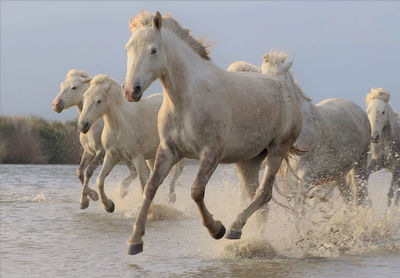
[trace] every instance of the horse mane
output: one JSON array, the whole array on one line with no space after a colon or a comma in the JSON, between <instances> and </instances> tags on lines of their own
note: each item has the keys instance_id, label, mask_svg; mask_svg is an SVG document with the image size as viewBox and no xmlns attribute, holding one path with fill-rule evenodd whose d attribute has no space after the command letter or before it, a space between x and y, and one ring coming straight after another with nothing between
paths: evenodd
<instances>
[{"instance_id":1,"label":"horse mane","mask_svg":"<svg viewBox=\"0 0 400 278\"><path fill-rule=\"evenodd\" d=\"M191 31L182 27L176 20L171 17L169 13L166 13L163 17L163 25L172 31L180 38L185 42L201 57L206 60L210 60L209 54L210 52L211 44L206 42L202 39L196 40L190 33ZM152 23L154 15L148 11L142 11L137 15L130 18L129 23L129 27L131 32L140 27L152 26Z\"/></svg>"},{"instance_id":2,"label":"horse mane","mask_svg":"<svg viewBox=\"0 0 400 278\"><path fill-rule=\"evenodd\" d=\"M69 79L73 79L71 78L76 77L78 76L84 78L90 78L89 74L87 72L80 70L74 69L70 69L72 70L69 70L66 76L67 81Z\"/></svg>"},{"instance_id":3,"label":"horse mane","mask_svg":"<svg viewBox=\"0 0 400 278\"><path fill-rule=\"evenodd\" d=\"M279 65L283 63L288 59L289 55L286 53L282 51L277 50L273 50L264 55L263 60L264 58L264 61L269 63L270 64L275 65Z\"/></svg>"},{"instance_id":4,"label":"horse mane","mask_svg":"<svg viewBox=\"0 0 400 278\"><path fill-rule=\"evenodd\" d=\"M90 86L101 85L99 84L105 83L112 80L107 74L97 74L99 75L95 75L90 82Z\"/></svg>"},{"instance_id":5,"label":"horse mane","mask_svg":"<svg viewBox=\"0 0 400 278\"><path fill-rule=\"evenodd\" d=\"M267 63L275 67L278 66L283 63L287 60L289 56L288 54L281 51L275 50L273 50L264 55L263 59L262 72L265 73L263 67L264 64ZM313 100L307 96L297 81L297 80L294 79L293 74L289 69L289 74L290 76L293 80L296 86L296 89L300 96L304 99L310 102Z\"/></svg>"},{"instance_id":6,"label":"horse mane","mask_svg":"<svg viewBox=\"0 0 400 278\"><path fill-rule=\"evenodd\" d=\"M261 69L258 67L252 64L242 61L236 61L229 65L229 66L227 69L227 71L232 72L254 72L261 73Z\"/></svg>"},{"instance_id":7,"label":"horse mane","mask_svg":"<svg viewBox=\"0 0 400 278\"><path fill-rule=\"evenodd\" d=\"M380 99L388 103L390 100L390 94L385 89L381 88L371 88L370 92L368 93L366 97L366 101L367 105L373 100L376 99Z\"/></svg>"}]
</instances>

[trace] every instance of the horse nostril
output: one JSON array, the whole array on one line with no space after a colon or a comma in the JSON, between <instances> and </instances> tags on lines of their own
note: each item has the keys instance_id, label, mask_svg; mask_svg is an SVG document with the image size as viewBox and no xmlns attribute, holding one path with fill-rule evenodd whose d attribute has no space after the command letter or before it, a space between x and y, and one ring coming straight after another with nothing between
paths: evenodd
<instances>
[{"instance_id":1,"label":"horse nostril","mask_svg":"<svg viewBox=\"0 0 400 278\"><path fill-rule=\"evenodd\" d=\"M125 89L125 82L122 84L122 88Z\"/></svg>"},{"instance_id":2,"label":"horse nostril","mask_svg":"<svg viewBox=\"0 0 400 278\"><path fill-rule=\"evenodd\" d=\"M136 94L140 93L142 89L142 87L138 85L134 87L134 92L132 93Z\"/></svg>"}]
</instances>

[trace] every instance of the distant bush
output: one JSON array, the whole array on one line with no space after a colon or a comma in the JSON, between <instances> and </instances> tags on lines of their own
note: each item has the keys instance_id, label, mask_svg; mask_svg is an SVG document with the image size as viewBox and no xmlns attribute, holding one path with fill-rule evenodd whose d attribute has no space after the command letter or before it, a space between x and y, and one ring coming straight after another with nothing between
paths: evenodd
<instances>
[{"instance_id":1,"label":"distant bush","mask_svg":"<svg viewBox=\"0 0 400 278\"><path fill-rule=\"evenodd\" d=\"M76 121L68 121L64 123L57 121L49 121L36 117L29 118L0 116L0 163L21 164L75 164L79 163L82 150L79 141L79 135L76 129Z\"/></svg>"}]
</instances>

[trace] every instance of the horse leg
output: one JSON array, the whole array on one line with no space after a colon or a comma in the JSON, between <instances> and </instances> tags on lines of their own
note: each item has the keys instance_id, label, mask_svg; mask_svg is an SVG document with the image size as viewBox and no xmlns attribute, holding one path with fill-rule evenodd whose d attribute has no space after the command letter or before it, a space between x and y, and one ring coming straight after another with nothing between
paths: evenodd
<instances>
[{"instance_id":1,"label":"horse leg","mask_svg":"<svg viewBox=\"0 0 400 278\"><path fill-rule=\"evenodd\" d=\"M353 179L356 186L356 199L357 205L367 205L369 201L368 200L368 180L369 176L368 165L368 154L366 151L361 157L354 168L354 177Z\"/></svg>"},{"instance_id":2,"label":"horse leg","mask_svg":"<svg viewBox=\"0 0 400 278\"><path fill-rule=\"evenodd\" d=\"M127 177L121 182L120 187L120 197L123 198L127 195L128 191L128 188L130 184L137 176L137 172L132 162L129 161L125 163L128 168L130 173L128 177Z\"/></svg>"},{"instance_id":3,"label":"horse leg","mask_svg":"<svg viewBox=\"0 0 400 278\"><path fill-rule=\"evenodd\" d=\"M82 187L84 183L84 171L91 161L93 160L94 156L89 153L85 151L84 151L81 158L81 161L77 170L76 169L76 174L79 179L81 181Z\"/></svg>"},{"instance_id":4,"label":"horse leg","mask_svg":"<svg viewBox=\"0 0 400 278\"><path fill-rule=\"evenodd\" d=\"M89 164L85 171L84 183L83 186L81 200L81 209L85 209L88 207L89 203L87 196L89 196L92 200L96 201L100 198L99 197L96 191L89 187L89 181L94 171L102 161L104 157L104 149L98 150L94 158Z\"/></svg>"},{"instance_id":5,"label":"horse leg","mask_svg":"<svg viewBox=\"0 0 400 278\"><path fill-rule=\"evenodd\" d=\"M155 159L150 159L146 161L147 165L151 172L155 171L154 170Z\"/></svg>"},{"instance_id":6,"label":"horse leg","mask_svg":"<svg viewBox=\"0 0 400 278\"><path fill-rule=\"evenodd\" d=\"M143 242L142 237L145 232L145 228L147 217L151 203L154 197L159 186L163 181L175 163L180 160L180 157L169 148L159 145L156 157L154 172L145 187L143 195L143 201L136 219L132 234L128 242L129 245L128 250L128 255L134 255L143 251Z\"/></svg>"},{"instance_id":7,"label":"horse leg","mask_svg":"<svg viewBox=\"0 0 400 278\"><path fill-rule=\"evenodd\" d=\"M176 183L183 170L184 166L184 164L183 160L180 160L179 162L175 164L173 171L170 171L173 173L171 181L168 187L169 192L168 190L169 203L171 204L175 203L176 199L175 188Z\"/></svg>"},{"instance_id":8,"label":"horse leg","mask_svg":"<svg viewBox=\"0 0 400 278\"><path fill-rule=\"evenodd\" d=\"M226 230L222 223L219 221L214 220L212 214L208 210L204 202L205 188L213 172L214 172L218 165L221 154L221 151L218 151L207 148L208 149L203 150L200 157L200 165L197 176L191 189L191 198L195 201L197 205L202 219L202 223L208 230L211 236L215 239L219 239L223 237L226 231Z\"/></svg>"},{"instance_id":9,"label":"horse leg","mask_svg":"<svg viewBox=\"0 0 400 278\"><path fill-rule=\"evenodd\" d=\"M236 163L237 170L240 182L240 183L246 194L251 200L253 199L257 189L259 186L259 171L263 161L268 153L265 151L260 154L256 157L244 162ZM266 206L261 213L264 221L268 213L268 206Z\"/></svg>"},{"instance_id":10,"label":"horse leg","mask_svg":"<svg viewBox=\"0 0 400 278\"><path fill-rule=\"evenodd\" d=\"M370 162L369 167L368 165L368 170L369 174L376 172L382 169L383 168L383 164L382 160L372 159Z\"/></svg>"},{"instance_id":11,"label":"horse leg","mask_svg":"<svg viewBox=\"0 0 400 278\"><path fill-rule=\"evenodd\" d=\"M267 154L265 151L256 157L244 162L236 163L237 170L239 177L240 182L246 193L249 198L253 199L257 189L259 186L259 172L261 165Z\"/></svg>"},{"instance_id":12,"label":"horse leg","mask_svg":"<svg viewBox=\"0 0 400 278\"><path fill-rule=\"evenodd\" d=\"M84 152L81 159L81 162L78 168L76 173L82 184L80 207L82 209L86 209L89 205L89 200L87 197L87 193L83 193L86 192L84 188L87 188L85 176L85 170L88 166L93 160L94 156L87 152Z\"/></svg>"},{"instance_id":13,"label":"horse leg","mask_svg":"<svg viewBox=\"0 0 400 278\"><path fill-rule=\"evenodd\" d=\"M117 159L113 157L107 152L104 159L104 163L103 164L100 172L96 180L97 185L99 190L101 202L103 203L104 207L107 212L111 213L115 210L115 206L112 200L108 199L104 191L104 183L105 179L109 174L118 161Z\"/></svg>"},{"instance_id":14,"label":"horse leg","mask_svg":"<svg viewBox=\"0 0 400 278\"><path fill-rule=\"evenodd\" d=\"M399 205L400 195L400 163L396 165L395 165L392 172L392 180L390 188L388 195L388 206L391 206L392 199L395 198L394 202L395 206L398 206Z\"/></svg>"},{"instance_id":15,"label":"horse leg","mask_svg":"<svg viewBox=\"0 0 400 278\"><path fill-rule=\"evenodd\" d=\"M336 186L337 186L340 193L344 202L349 205L353 201L352 186L352 179L354 178L349 179L350 183L348 183L345 176L341 176L336 182ZM353 173L349 172L345 175L353 175Z\"/></svg>"},{"instance_id":16,"label":"horse leg","mask_svg":"<svg viewBox=\"0 0 400 278\"><path fill-rule=\"evenodd\" d=\"M242 229L251 215L262 206L270 201L272 197L272 189L276 174L280 167L281 163L283 159L287 153L289 146L276 145L273 142L268 150L268 154L266 162L266 167L264 173L263 179L261 184L258 188L252 201L251 204L240 213L230 227L226 237L229 239L240 239L242 233Z\"/></svg>"},{"instance_id":17,"label":"horse leg","mask_svg":"<svg viewBox=\"0 0 400 278\"><path fill-rule=\"evenodd\" d=\"M146 162L142 156L141 155L137 155L133 160L133 164L137 170L139 178L140 184L141 184L142 192L143 194L145 186L149 178L150 172L150 171Z\"/></svg>"}]
</instances>

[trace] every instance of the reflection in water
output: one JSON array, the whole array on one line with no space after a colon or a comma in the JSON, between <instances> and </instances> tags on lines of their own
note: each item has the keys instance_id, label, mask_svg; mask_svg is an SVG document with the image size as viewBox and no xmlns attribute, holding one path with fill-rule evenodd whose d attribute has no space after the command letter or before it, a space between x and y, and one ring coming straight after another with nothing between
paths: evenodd
<instances>
[{"instance_id":1,"label":"reflection in water","mask_svg":"<svg viewBox=\"0 0 400 278\"><path fill-rule=\"evenodd\" d=\"M386 208L386 194L390 181L390 176L382 172L372 175L370 182L370 193L373 203L372 209L350 209L344 206L336 192L331 200L322 204L316 204L300 219L275 204L271 204L267 221L259 215L250 219L243 232L243 237L240 241L213 240L202 226L196 207L190 196L190 186L195 177L197 166L187 166L177 188L177 203L172 207L168 205L167 186L161 186L155 200L144 238L146 251L136 256L126 256L126 241L129 237L141 198L140 187L137 181L132 184L127 198L121 199L118 192L119 181L126 175L124 167L117 167L106 181L106 192L115 203L116 211L112 214L105 212L101 203L91 201L88 210L79 210L80 184L75 175L75 166L54 166L0 165L0 209L1 213L0 240L1 259L0 270L1 277L97 277L101 276L122 277L326 277L399 277L400 267L400 210ZM212 177L207 189L205 201L216 218L221 219L227 227L248 201L241 193L234 167L230 166L220 166Z\"/></svg>"}]
</instances>

